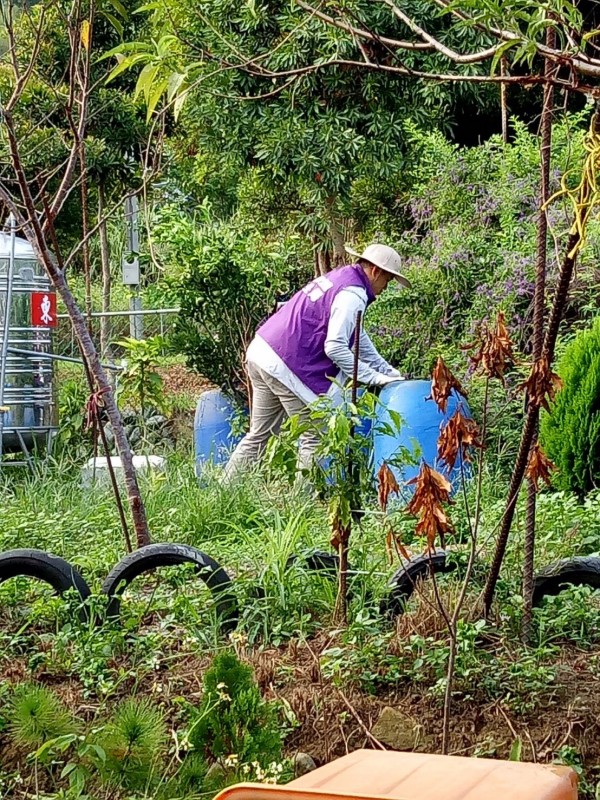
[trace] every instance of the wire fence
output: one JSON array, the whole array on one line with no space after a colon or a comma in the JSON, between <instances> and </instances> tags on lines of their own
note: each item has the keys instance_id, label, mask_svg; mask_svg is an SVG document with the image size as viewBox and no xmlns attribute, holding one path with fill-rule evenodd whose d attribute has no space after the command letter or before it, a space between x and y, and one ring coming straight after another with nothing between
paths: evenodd
<instances>
[{"instance_id":1,"label":"wire fence","mask_svg":"<svg viewBox=\"0 0 600 800\"><path fill-rule=\"evenodd\" d=\"M167 337L172 330L179 308L168 308L102 312L93 312L90 321L91 333L96 347L100 350L101 338L101 328L104 320L106 331L106 340L109 344L108 353L103 354L103 357L119 358L123 351L118 342L123 339L131 337L141 339L156 336ZM75 336L67 314L58 314L59 323L53 337L53 348L55 353L62 356L78 358L80 354Z\"/></svg>"}]
</instances>

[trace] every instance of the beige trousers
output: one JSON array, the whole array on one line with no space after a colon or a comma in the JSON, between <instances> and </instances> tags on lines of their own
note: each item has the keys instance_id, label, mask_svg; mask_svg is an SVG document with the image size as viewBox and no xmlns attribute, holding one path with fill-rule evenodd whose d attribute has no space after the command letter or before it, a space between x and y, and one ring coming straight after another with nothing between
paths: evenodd
<instances>
[{"instance_id":1,"label":"beige trousers","mask_svg":"<svg viewBox=\"0 0 600 800\"><path fill-rule=\"evenodd\" d=\"M297 415L301 418L306 418L309 413L308 406L284 385L252 362L247 362L248 373L252 386L252 407L249 431L237 446L225 468L224 479L227 482L237 476L244 466L254 463L260 459L271 436L277 434L285 418ZM318 431L304 433L299 443L298 468L310 468L319 440Z\"/></svg>"}]
</instances>

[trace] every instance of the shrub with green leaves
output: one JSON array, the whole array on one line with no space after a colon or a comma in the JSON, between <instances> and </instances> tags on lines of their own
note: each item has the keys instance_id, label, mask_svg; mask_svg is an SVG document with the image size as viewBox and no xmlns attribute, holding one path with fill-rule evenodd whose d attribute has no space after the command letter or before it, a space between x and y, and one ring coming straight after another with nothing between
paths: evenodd
<instances>
[{"instance_id":1,"label":"shrub with green leaves","mask_svg":"<svg viewBox=\"0 0 600 800\"><path fill-rule=\"evenodd\" d=\"M246 396L246 381L243 364L245 351L259 323L274 310L278 296L294 290L309 277L303 270L299 256L302 246L299 237L288 237L284 240L268 241L233 218L224 223L215 219L209 206L205 204L197 211L195 219L173 206L163 209L154 231L166 269L166 282L175 288L181 310L176 323L172 341L176 349L187 357L190 367L243 401Z\"/></svg>"},{"instance_id":2,"label":"shrub with green leaves","mask_svg":"<svg viewBox=\"0 0 600 800\"><path fill-rule=\"evenodd\" d=\"M547 454L559 468L554 482L561 488L574 491L581 497L598 486L600 478L600 317L590 329L580 332L565 350L558 364L558 372L564 383L564 387L558 394L551 413L543 416L541 424L541 442Z\"/></svg>"},{"instance_id":3,"label":"shrub with green leaves","mask_svg":"<svg viewBox=\"0 0 600 800\"><path fill-rule=\"evenodd\" d=\"M235 654L226 652L216 656L204 679L204 695L191 729L189 738L196 751L207 758L231 769L230 776L233 781L239 778L244 766L256 763L266 769L274 762L280 762L282 755L282 745L279 722L276 705L263 699L259 689L254 680L252 668L239 660Z\"/></svg>"},{"instance_id":4,"label":"shrub with green leaves","mask_svg":"<svg viewBox=\"0 0 600 800\"><path fill-rule=\"evenodd\" d=\"M163 380L157 369L165 344L163 336L155 336L140 340L128 337L117 343L125 350L126 362L126 368L119 376L117 398L120 404L130 404L135 410L139 410L143 414L148 407L163 412L167 409L167 401L163 392Z\"/></svg>"}]
</instances>

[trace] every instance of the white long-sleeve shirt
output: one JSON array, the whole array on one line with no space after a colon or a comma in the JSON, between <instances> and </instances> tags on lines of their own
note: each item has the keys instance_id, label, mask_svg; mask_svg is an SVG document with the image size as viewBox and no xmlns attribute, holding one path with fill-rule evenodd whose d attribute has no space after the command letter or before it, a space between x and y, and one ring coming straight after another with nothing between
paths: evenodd
<instances>
[{"instance_id":1,"label":"white long-sleeve shirt","mask_svg":"<svg viewBox=\"0 0 600 800\"><path fill-rule=\"evenodd\" d=\"M333 400L339 400L341 396L340 387L353 374L354 355L350 346L350 341L355 330L358 312L365 312L368 300L365 289L357 286L351 286L339 291L332 304L324 349L326 354L340 371L327 393ZM257 335L250 344L247 353L247 360L255 364L284 385L308 405L317 399L317 395L294 374L267 342ZM381 386L393 381L401 379L401 375L379 354L366 332L361 329L358 368L358 381L366 385Z\"/></svg>"}]
</instances>

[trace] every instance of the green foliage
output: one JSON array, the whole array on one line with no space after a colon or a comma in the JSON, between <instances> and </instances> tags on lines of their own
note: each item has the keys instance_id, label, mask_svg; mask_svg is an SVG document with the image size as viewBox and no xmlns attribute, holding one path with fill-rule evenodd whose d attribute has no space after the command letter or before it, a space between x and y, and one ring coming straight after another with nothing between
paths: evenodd
<instances>
[{"instance_id":1,"label":"green foliage","mask_svg":"<svg viewBox=\"0 0 600 800\"><path fill-rule=\"evenodd\" d=\"M535 610L538 621L538 634L540 642L565 641L575 641L578 646L588 648L597 642L600 634L597 623L600 603L600 598L597 591L588 586L572 587L558 595L545 598L542 608Z\"/></svg>"},{"instance_id":2,"label":"green foliage","mask_svg":"<svg viewBox=\"0 0 600 800\"><path fill-rule=\"evenodd\" d=\"M142 340L127 338L117 343L125 351L126 366L124 370L119 373L117 396L118 401L122 404L129 404L134 410L138 410L143 414L145 410L151 408L161 411L166 410L167 400L163 391L163 379L156 369L164 348L164 340L162 336L155 336Z\"/></svg>"},{"instance_id":3,"label":"green foliage","mask_svg":"<svg viewBox=\"0 0 600 800\"><path fill-rule=\"evenodd\" d=\"M145 794L164 800L213 791L213 784L205 785L204 776L212 756L212 734L207 736L207 749L184 754L186 742L202 712L187 691L190 672L224 646L206 608L207 591L196 597L192 593L199 582L189 576L173 585L161 570L141 599L144 612L131 614L132 585L124 599L122 625L82 625L57 602L32 603L31 592L38 582L14 579L0 585L0 674L7 676L15 663L30 676L44 674L52 684L74 687L87 714L77 743L51 734L51 744L36 760L44 780L51 769L54 791L70 791L70 775L61 779L62 770L72 764L73 783L85 779L85 793L101 799L109 791L118 800ZM234 575L242 617L237 634L240 647L272 650L275 685L283 699L295 690L296 657L312 659L305 647L329 631L336 586L331 578L311 573L302 566L302 554L327 547L330 536L325 506L278 479L267 481L254 472L227 490L212 476L199 488L192 466L172 458L164 480L144 487L149 519L155 541L187 542L210 554ZM520 646L522 530L518 524L508 547L506 567L498 594L499 627L478 629L476 618L460 624L456 703L502 703L507 712L539 715L553 695L557 703L572 690L572 678L588 668L597 676L597 600L588 589L577 589L547 601L535 614L535 647ZM349 628L336 634L319 658L325 692L329 678L339 687L386 698L396 692L424 697L433 709L441 706L448 656L447 628L430 620L436 604L428 582L422 586L429 599L421 608L418 592L409 600L405 624L399 631L380 615L377 606L397 565L387 563L380 519L368 502L366 514L350 541L350 560L354 573ZM115 563L124 555L118 516L109 490L81 491L79 476L65 471L61 463L49 466L40 479L3 477L0 551L32 545L63 556L79 567L95 593ZM175 758L158 759L141 790L114 786L119 776L104 770L100 752L84 749L92 744L104 751L107 712L125 697L142 695L159 699L180 747L181 768ZM600 538L600 495L592 493L580 504L572 494L543 492L538 499L536 561L540 568L561 557L596 552ZM482 548L473 582L473 599L480 593L490 547L504 508L504 486L496 472L485 472L482 506ZM443 599L457 593L466 555L457 543L468 538L463 499L459 493L451 510L458 531L448 541L462 558L462 567L438 580ZM217 696L218 675L210 683L217 732L234 720L220 713L230 705ZM296 723L283 702L273 728L282 737ZM257 777L255 768L246 775L242 755L237 766L224 767L226 781ZM8 720L12 688L0 679L1 716ZM399 509L394 520L395 530L408 531L415 525ZM23 778L30 779L33 762L22 762ZM524 520L525 494L519 500L518 520ZM300 555L293 568L285 569L290 554ZM577 663L577 672L560 668L563 663ZM94 617L103 617L99 603L91 608ZM574 644L587 650L583 659L573 650ZM235 749L217 758L223 765ZM271 654L259 663L269 670ZM45 745L27 745L28 753ZM184 595L194 599L184 609ZM165 748L174 741L165 735Z\"/></svg>"},{"instance_id":4,"label":"green foliage","mask_svg":"<svg viewBox=\"0 0 600 800\"><path fill-rule=\"evenodd\" d=\"M40 178L49 197L56 191L62 179L66 160L73 143L73 132L70 122L69 64L71 56L70 37L80 36L76 29L77 15L65 0L53 3L43 2L35 4L24 13L13 15L15 57L22 75L27 73L32 54L36 54L21 96L11 111L17 129L20 151L27 177L35 186ZM111 191L139 185L140 171L134 155L144 141L146 130L142 110L129 94L127 79L108 88L103 85L110 68L98 56L119 42L122 35L130 37L141 33L143 22L132 13L135 6L127 0L103 0L96 9L91 41L91 85L85 130L85 145L89 187L89 207L93 214L96 199L95 184L102 183L109 196ZM81 238L81 205L79 193L73 191L57 219L56 228L60 246L66 253ZM0 93L6 102L14 87L14 69L6 58L0 66ZM4 160L8 157L6 136L0 138L0 154Z\"/></svg>"},{"instance_id":5,"label":"green foliage","mask_svg":"<svg viewBox=\"0 0 600 800\"><path fill-rule=\"evenodd\" d=\"M513 140L507 144L494 137L477 148L459 148L436 132L422 132L409 121L405 124L413 155L406 180L409 187L397 202L402 215L372 216L365 231L365 244L380 226L404 258L404 268L414 287L410 290L388 290L367 312L365 324L378 350L408 378L428 378L437 357L441 355L457 374L464 374L465 354L460 347L473 341L477 325L494 319L500 310L504 311L516 352L529 353L531 336L536 222L538 204L539 142L522 123L512 120ZM515 387L525 379L519 367L508 374L506 387L493 387L490 397L490 418L488 424L488 452L508 471L518 440L522 416L522 401ZM567 329L598 314L598 256L600 245L600 227L593 223L566 312ZM580 164L586 114L566 116L554 126L551 191L558 189L561 175ZM570 210L557 202L549 207L548 280L552 286L558 274L559 258L553 240L564 241L571 223ZM465 384L475 418L480 417L484 381L468 376Z\"/></svg>"},{"instance_id":6,"label":"green foliage","mask_svg":"<svg viewBox=\"0 0 600 800\"><path fill-rule=\"evenodd\" d=\"M254 681L252 668L239 660L234 653L225 652L216 656L204 677L204 695L196 717L192 722L189 738L195 749L208 759L219 761L223 766L233 768L232 781L242 773L243 766L257 762L263 769L280 760L282 743L277 709L275 704L265 701Z\"/></svg>"},{"instance_id":7,"label":"green foliage","mask_svg":"<svg viewBox=\"0 0 600 800\"><path fill-rule=\"evenodd\" d=\"M390 423L377 420L378 400L375 394L367 391L360 391L355 406L350 401L350 390L346 389L346 401L337 405L323 397L315 403L308 418L304 421L295 416L284 423L281 435L269 443L267 462L274 475L286 475L291 484L296 478L298 442L307 431L318 432L319 439L314 462L307 474L310 483L319 497L328 502L331 520L347 527L351 518L351 510L360 507L362 495L372 500L375 486L371 460L372 430L376 427L379 432L396 436L402 425L402 419L397 412L389 411ZM419 454L400 446L390 461L391 466L403 466L415 462Z\"/></svg>"},{"instance_id":8,"label":"green foliage","mask_svg":"<svg viewBox=\"0 0 600 800\"><path fill-rule=\"evenodd\" d=\"M541 424L541 442L547 454L559 468L556 482L561 488L574 491L581 497L598 486L600 478L600 317L590 329L581 331L566 348L558 364L558 372L564 383L564 387L558 394L550 414L544 414Z\"/></svg>"},{"instance_id":9,"label":"green foliage","mask_svg":"<svg viewBox=\"0 0 600 800\"><path fill-rule=\"evenodd\" d=\"M166 741L166 729L161 712L146 699L130 698L121 704L98 736L97 742L105 753L105 758L101 767L101 773L106 781L131 789L142 788L152 776L158 773L164 753Z\"/></svg>"},{"instance_id":10,"label":"green foliage","mask_svg":"<svg viewBox=\"0 0 600 800\"><path fill-rule=\"evenodd\" d=\"M298 262L300 243L297 237L278 241L265 240L233 219L225 223L215 219L208 205L204 205L194 219L169 206L162 210L154 232L167 268L167 280L177 292L181 309L173 336L173 346L187 357L189 364L207 378L243 401L246 396L246 382L243 363L245 351L260 321L274 310L278 295L296 288L302 281L302 269Z\"/></svg>"},{"instance_id":11,"label":"green foliage","mask_svg":"<svg viewBox=\"0 0 600 800\"><path fill-rule=\"evenodd\" d=\"M186 190L229 211L242 207L249 222L268 221L273 231L280 230L283 219L290 229L304 234L321 250L330 250L336 244L339 257L345 222L357 217L369 200L385 208L393 207L409 160L403 122L409 115L420 125L451 131L459 102L464 106L477 100L489 108L497 101L489 89L464 84L458 89L442 83L399 80L397 76L336 65L292 78L270 79L272 72L292 70L339 59L364 60L355 37L328 25L296 4L280 0L258 0L240 4L225 0L201 0L196 14L190 16L181 0L170 0L165 4L149 3L143 7L154 35L151 41L128 42L112 51L119 59L112 73L117 76L132 67L137 75L137 93L145 98L149 114L162 98L171 105L179 123L174 147L180 156L175 173ZM353 0L345 5L345 12L370 31L403 38L403 25L382 5ZM462 48L483 38L478 31L456 31L452 16L433 15L420 0L411 0L406 9L438 35ZM431 52L424 57L417 51L403 55L403 63L416 69L422 66L445 68L444 59ZM374 60L390 58L385 46L370 42L368 49ZM257 63L256 69L220 69L214 65L238 63Z\"/></svg>"},{"instance_id":12,"label":"green foliage","mask_svg":"<svg viewBox=\"0 0 600 800\"><path fill-rule=\"evenodd\" d=\"M196 798L202 794L208 767L203 757L196 753L189 753L184 759L176 774L169 780L161 784L156 791L156 800L174 800L174 798L191 799Z\"/></svg>"},{"instance_id":13,"label":"green foliage","mask_svg":"<svg viewBox=\"0 0 600 800\"><path fill-rule=\"evenodd\" d=\"M477 148L458 148L437 132L422 132L411 121L404 126L413 150L407 189L400 202L406 215L394 229L388 222L388 238L404 256L406 272L413 284L413 290L389 291L369 310L366 322L377 345L410 377L427 377L438 354L455 362L459 346L472 340L475 325L504 311L517 350L527 350L530 341L538 190L539 142L524 125L513 119L514 139L507 145L495 136ZM554 129L551 190L558 189L560 175L580 162L586 114L566 116ZM597 226L592 226L588 246L582 258L581 271L568 314L569 319L590 315L590 297L597 310L597 275L594 265L600 240ZM570 211L557 204L549 208L549 222L553 235L560 239L567 233L571 223ZM555 280L559 266L555 247L549 247L548 280Z\"/></svg>"},{"instance_id":14,"label":"green foliage","mask_svg":"<svg viewBox=\"0 0 600 800\"><path fill-rule=\"evenodd\" d=\"M74 733L76 729L74 721L69 711L52 691L40 684L22 684L16 688L11 699L7 716L10 736L17 745L38 748L56 737Z\"/></svg>"},{"instance_id":15,"label":"green foliage","mask_svg":"<svg viewBox=\"0 0 600 800\"><path fill-rule=\"evenodd\" d=\"M55 444L55 454L59 456L64 455L68 457L75 458L88 453L91 449L91 443L90 438L84 434L85 412L88 396L84 380L71 377L61 381L59 385L58 405L59 423L59 429Z\"/></svg>"}]
</instances>

